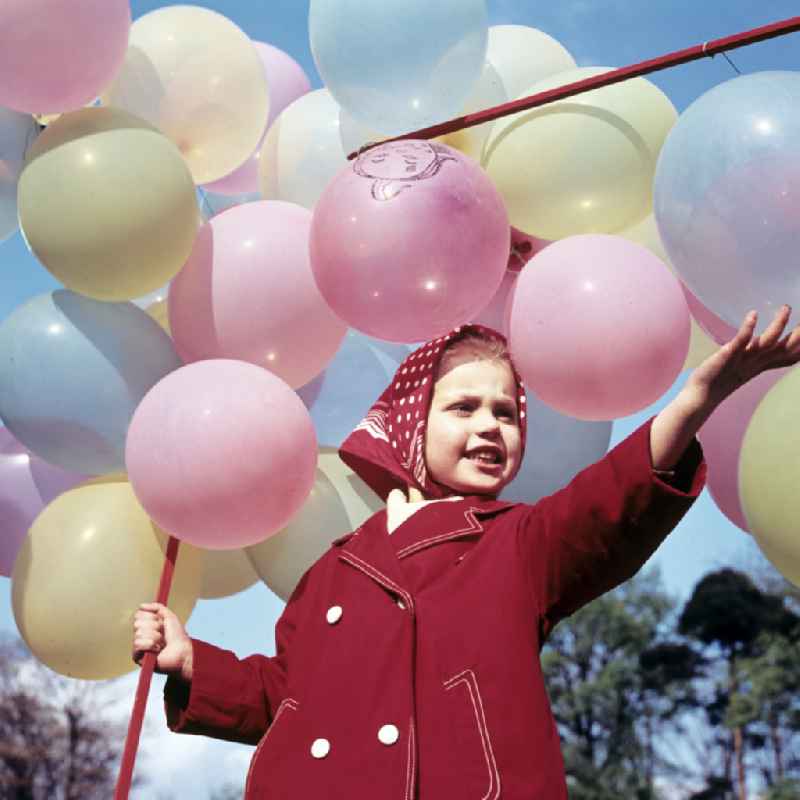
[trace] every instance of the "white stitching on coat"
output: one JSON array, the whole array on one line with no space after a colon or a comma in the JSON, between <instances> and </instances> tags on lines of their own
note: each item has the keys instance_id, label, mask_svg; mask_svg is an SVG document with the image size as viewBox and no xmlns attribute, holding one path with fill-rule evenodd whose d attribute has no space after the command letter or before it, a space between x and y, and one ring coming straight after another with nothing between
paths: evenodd
<instances>
[{"instance_id":1,"label":"white stitching on coat","mask_svg":"<svg viewBox=\"0 0 800 800\"><path fill-rule=\"evenodd\" d=\"M247 775L245 786L244 797L248 796L251 778L254 767L260 751L273 727L276 724L284 709L288 707L295 711L298 709L298 702L292 698L285 698L279 705L274 717L258 744L250 763Z\"/></svg>"},{"instance_id":2,"label":"white stitching on coat","mask_svg":"<svg viewBox=\"0 0 800 800\"><path fill-rule=\"evenodd\" d=\"M405 796L405 800L413 800L413 792L415 772L415 754L414 727L413 716L410 720L409 730L408 745L407 780Z\"/></svg>"},{"instance_id":3,"label":"white stitching on coat","mask_svg":"<svg viewBox=\"0 0 800 800\"><path fill-rule=\"evenodd\" d=\"M353 554L345 551L338 554L341 559L346 560L369 575L387 588L403 596L406 601L408 606L412 613L414 609L413 599L409 593L404 590L384 575L369 563L364 561Z\"/></svg>"},{"instance_id":4,"label":"white stitching on coat","mask_svg":"<svg viewBox=\"0 0 800 800\"><path fill-rule=\"evenodd\" d=\"M452 531L422 540L397 551L397 557L402 558L428 546L451 538L456 538L461 535L483 532L484 528L474 515L474 512L481 510L474 507L470 507L464 511L465 519L469 523L469 527Z\"/></svg>"},{"instance_id":5,"label":"white stitching on coat","mask_svg":"<svg viewBox=\"0 0 800 800\"><path fill-rule=\"evenodd\" d=\"M467 686L473 706L477 725L481 737L490 780L488 789L482 800L489 800L491 794L492 800L497 800L500 795L500 779L490 739L485 717L482 700L474 672L470 669L466 669L444 682L445 690L450 690L459 683L463 683Z\"/></svg>"}]
</instances>

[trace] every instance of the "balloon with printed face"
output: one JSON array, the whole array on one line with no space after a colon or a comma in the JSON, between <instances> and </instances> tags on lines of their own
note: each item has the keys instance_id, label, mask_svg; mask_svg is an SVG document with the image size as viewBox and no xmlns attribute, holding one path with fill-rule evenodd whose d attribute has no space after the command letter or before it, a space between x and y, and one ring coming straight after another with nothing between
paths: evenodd
<instances>
[{"instance_id":1,"label":"balloon with printed face","mask_svg":"<svg viewBox=\"0 0 800 800\"><path fill-rule=\"evenodd\" d=\"M549 245L532 259L519 276L512 305L510 325L510 349L516 365L528 389L560 413L586 420L608 420L633 413L651 404L671 386L680 371L688 349L690 330L688 309L678 281L658 258L645 248L619 237L604 235L574 236Z\"/></svg>"},{"instance_id":2,"label":"balloon with printed face","mask_svg":"<svg viewBox=\"0 0 800 800\"><path fill-rule=\"evenodd\" d=\"M796 309L800 306L800 284L797 280L797 254L800 249L800 145L800 72L776 71L744 75L717 85L688 106L668 138L659 159L654 186L654 208L659 230L673 266L699 301L724 322L737 328L748 311L755 308L759 313L759 331L769 325L779 307L786 302ZM789 324L791 328L798 322L796 310Z\"/></svg>"},{"instance_id":3,"label":"balloon with printed face","mask_svg":"<svg viewBox=\"0 0 800 800\"><path fill-rule=\"evenodd\" d=\"M269 92L262 62L254 45L244 32L225 16L208 9L190 5L173 5L154 10L138 18L131 27L129 47L122 67L102 95L102 104L124 109L147 120L173 141L183 155L196 183L208 183L229 174L253 154L264 131L269 114Z\"/></svg>"},{"instance_id":4,"label":"balloon with printed face","mask_svg":"<svg viewBox=\"0 0 800 800\"><path fill-rule=\"evenodd\" d=\"M284 202L262 201L234 207L214 217L200 230L187 263L171 283L169 295L169 322L177 351L186 362L218 358L235 359L256 364L273 372L293 387L301 386L319 374L333 357L346 331L346 324L334 314L323 299L314 280L309 261L308 246L311 212L300 206Z\"/></svg>"},{"instance_id":5,"label":"balloon with printed face","mask_svg":"<svg viewBox=\"0 0 800 800\"><path fill-rule=\"evenodd\" d=\"M334 312L353 327L371 336L397 342L430 340L471 319L491 299L501 283L508 259L510 238L508 219L502 200L487 176L473 160L442 144L409 140L383 144L362 154L328 185L316 206L312 220L310 250L312 269L321 293Z\"/></svg>"},{"instance_id":6,"label":"balloon with printed face","mask_svg":"<svg viewBox=\"0 0 800 800\"><path fill-rule=\"evenodd\" d=\"M250 363L227 359L209 359L185 365L154 386L137 407L129 428L126 449L126 467L136 495L154 521L180 539L208 549L236 549L254 544L279 530L304 502L313 484L317 449L313 425L302 402L286 383L267 370Z\"/></svg>"},{"instance_id":7,"label":"balloon with printed face","mask_svg":"<svg viewBox=\"0 0 800 800\"><path fill-rule=\"evenodd\" d=\"M74 110L93 100L115 75L125 58L131 24L130 0L71 0L67 4L61 0L5 0L0 6L0 89L0 106L31 114L41 114Z\"/></svg>"},{"instance_id":8,"label":"balloon with printed face","mask_svg":"<svg viewBox=\"0 0 800 800\"><path fill-rule=\"evenodd\" d=\"M68 471L97 475L123 470L126 433L134 410L150 388L182 364L167 333L144 311L129 303L104 303L62 289L32 298L6 318L0 326L0 417L19 442L41 458Z\"/></svg>"},{"instance_id":9,"label":"balloon with printed face","mask_svg":"<svg viewBox=\"0 0 800 800\"><path fill-rule=\"evenodd\" d=\"M312 0L309 13L309 31L312 54L322 80L339 105L365 124L392 135L419 129L457 116L479 76L485 60L488 30L488 16L484 0L382 0L381 4L370 0Z\"/></svg>"}]
</instances>

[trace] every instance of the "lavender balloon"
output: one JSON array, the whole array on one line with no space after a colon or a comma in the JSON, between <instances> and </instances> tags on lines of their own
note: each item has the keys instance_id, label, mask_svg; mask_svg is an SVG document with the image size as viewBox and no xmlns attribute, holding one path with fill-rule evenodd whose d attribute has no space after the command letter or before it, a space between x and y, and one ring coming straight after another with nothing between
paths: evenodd
<instances>
[{"instance_id":1,"label":"lavender balloon","mask_svg":"<svg viewBox=\"0 0 800 800\"><path fill-rule=\"evenodd\" d=\"M703 95L684 112L669 135L660 154L655 179L654 210L659 232L673 266L696 297L722 320L737 328L750 308L759 311L759 329L766 327L783 302L800 308L797 254L800 250L800 72L774 71L741 76L718 85ZM799 321L795 311L790 327Z\"/></svg>"},{"instance_id":2,"label":"lavender balloon","mask_svg":"<svg viewBox=\"0 0 800 800\"><path fill-rule=\"evenodd\" d=\"M58 495L84 480L87 476L62 470L46 463L32 454L17 441L6 428L0 428L0 575L11 577L16 555L32 523L44 507Z\"/></svg>"}]
</instances>

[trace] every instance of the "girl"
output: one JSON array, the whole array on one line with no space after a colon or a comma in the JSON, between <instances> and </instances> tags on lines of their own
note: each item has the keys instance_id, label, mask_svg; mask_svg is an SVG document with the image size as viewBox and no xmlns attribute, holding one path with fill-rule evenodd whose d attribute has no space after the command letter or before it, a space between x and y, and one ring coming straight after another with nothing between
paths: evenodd
<instances>
[{"instance_id":1,"label":"girl","mask_svg":"<svg viewBox=\"0 0 800 800\"><path fill-rule=\"evenodd\" d=\"M565 800L567 793L558 737L542 678L538 653L557 621L634 575L678 522L702 489L706 470L695 433L717 405L736 388L765 369L800 361L800 327L781 339L790 311L784 307L763 335L754 339L755 313L749 314L735 338L697 368L679 395L667 407L557 493L532 505L497 501L496 496L515 475L525 451L526 418L524 390L499 334L471 324L429 343L406 358L393 381L339 451L342 459L388 503L356 531L336 540L300 581L276 627L276 655L244 658L188 636L175 614L157 603L142 604L134 623L134 660L156 651L158 671L169 674L164 693L169 729L256 744L244 792L247 800L363 799Z\"/></svg>"}]
</instances>

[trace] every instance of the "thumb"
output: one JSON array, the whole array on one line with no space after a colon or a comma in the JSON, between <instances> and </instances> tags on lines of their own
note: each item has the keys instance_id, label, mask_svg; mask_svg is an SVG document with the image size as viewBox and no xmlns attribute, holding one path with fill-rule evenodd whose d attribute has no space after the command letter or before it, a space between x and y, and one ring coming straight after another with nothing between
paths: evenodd
<instances>
[{"instance_id":1,"label":"thumb","mask_svg":"<svg viewBox=\"0 0 800 800\"><path fill-rule=\"evenodd\" d=\"M387 498L387 510L391 511L407 504L407 499L404 492L400 489L392 489Z\"/></svg>"}]
</instances>

